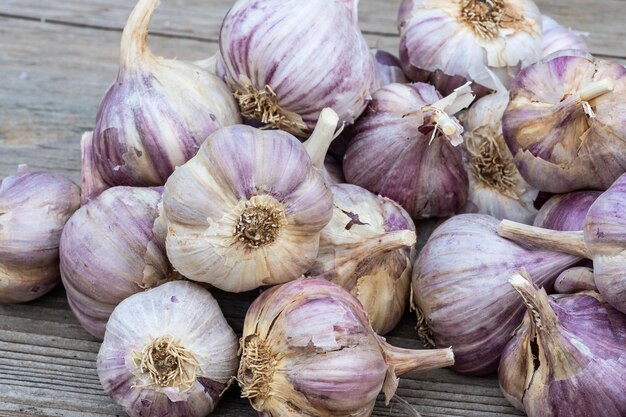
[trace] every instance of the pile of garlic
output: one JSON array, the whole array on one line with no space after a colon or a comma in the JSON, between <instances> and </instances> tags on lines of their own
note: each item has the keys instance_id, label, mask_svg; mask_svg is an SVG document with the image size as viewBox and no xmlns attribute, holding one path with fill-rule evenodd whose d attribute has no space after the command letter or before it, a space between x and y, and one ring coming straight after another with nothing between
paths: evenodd
<instances>
[{"instance_id":1,"label":"pile of garlic","mask_svg":"<svg viewBox=\"0 0 626 417\"><path fill-rule=\"evenodd\" d=\"M203 417L212 411L234 380L255 411L264 416L369 416L381 391L389 403L403 373L449 366L463 375L485 375L498 371L503 394L528 416L625 416L626 408L626 322L626 68L591 56L579 36L541 14L532 0L403 0L399 10L400 57L369 48L358 26L357 0L237 0L225 16L220 33L220 52L209 60L193 63L156 57L147 46L148 27L159 0L138 0L122 34L119 72L97 112L94 130L82 136L82 199L75 184L55 174L20 170L0 183L0 302L25 302L42 295L62 279L71 309L85 329L103 341L97 364L102 387L131 416ZM243 329L231 329L210 289L239 293L252 290L257 297L247 312ZM409 304L417 315L417 337L434 350L391 347L381 336L395 328ZM552 289L573 294L547 295Z\"/></svg>"}]
</instances>

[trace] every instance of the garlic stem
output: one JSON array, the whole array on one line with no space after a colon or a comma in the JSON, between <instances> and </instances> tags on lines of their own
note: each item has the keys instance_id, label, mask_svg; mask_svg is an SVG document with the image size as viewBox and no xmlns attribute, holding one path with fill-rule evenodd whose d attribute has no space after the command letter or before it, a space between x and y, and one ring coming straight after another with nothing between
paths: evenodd
<instances>
[{"instance_id":1,"label":"garlic stem","mask_svg":"<svg viewBox=\"0 0 626 417\"><path fill-rule=\"evenodd\" d=\"M393 367L395 374L398 376L414 371L425 371L454 365L454 356L452 348L434 349L425 349L419 350L402 348L390 345L380 338L379 342L383 350L385 358L387 364Z\"/></svg>"},{"instance_id":2,"label":"garlic stem","mask_svg":"<svg viewBox=\"0 0 626 417\"><path fill-rule=\"evenodd\" d=\"M599 97L605 94L613 91L614 87L614 82L611 78L607 77L599 81L594 82L586 86L581 90L578 93L581 101L589 101Z\"/></svg>"},{"instance_id":3,"label":"garlic stem","mask_svg":"<svg viewBox=\"0 0 626 417\"><path fill-rule=\"evenodd\" d=\"M514 241L521 244L528 244L543 249L556 251L591 259L591 254L585 244L583 231L556 231L514 222L507 220L502 220L498 227L498 234L503 237Z\"/></svg>"},{"instance_id":4,"label":"garlic stem","mask_svg":"<svg viewBox=\"0 0 626 417\"><path fill-rule=\"evenodd\" d=\"M526 271L523 269L509 279L509 281L512 286L520 295L533 317L533 320L538 329L544 330L547 328L554 327L558 321L556 314L550 305L548 300L548 296L544 288L538 289L534 284Z\"/></svg>"},{"instance_id":5,"label":"garlic stem","mask_svg":"<svg viewBox=\"0 0 626 417\"><path fill-rule=\"evenodd\" d=\"M324 160L329 147L335 137L334 135L336 130L339 119L338 116L334 110L330 108L324 108L320 114L320 116L313 132L308 140L303 144L312 161L314 166L321 169L324 164Z\"/></svg>"},{"instance_id":6,"label":"garlic stem","mask_svg":"<svg viewBox=\"0 0 626 417\"><path fill-rule=\"evenodd\" d=\"M159 0L139 0L129 17L123 31L121 42L120 55L120 66L123 68L131 68L138 57L145 54L151 56L152 54L147 45L148 30L153 14L159 3Z\"/></svg>"},{"instance_id":7,"label":"garlic stem","mask_svg":"<svg viewBox=\"0 0 626 417\"><path fill-rule=\"evenodd\" d=\"M381 234L364 239L364 240L361 246L361 252L364 258L371 258L387 252L403 248L404 247L410 247L416 243L416 232L409 230L403 230L399 231L387 232Z\"/></svg>"}]
</instances>

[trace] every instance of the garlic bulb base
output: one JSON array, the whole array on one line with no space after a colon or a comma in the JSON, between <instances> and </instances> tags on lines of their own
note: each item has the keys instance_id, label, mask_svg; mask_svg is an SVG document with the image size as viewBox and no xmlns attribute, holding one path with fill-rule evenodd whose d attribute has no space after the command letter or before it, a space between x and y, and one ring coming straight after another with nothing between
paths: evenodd
<instances>
[{"instance_id":1,"label":"garlic bulb base","mask_svg":"<svg viewBox=\"0 0 626 417\"><path fill-rule=\"evenodd\" d=\"M502 0L463 0L461 7L461 20L465 22L479 37L488 40L493 40L497 37L502 26L503 20L505 16L505 2Z\"/></svg>"},{"instance_id":2,"label":"garlic bulb base","mask_svg":"<svg viewBox=\"0 0 626 417\"><path fill-rule=\"evenodd\" d=\"M237 377L237 381L241 388L241 397L250 399L251 404L255 410L260 411L264 402L271 393L271 384L273 377L276 358L269 345L257 335L253 335L241 340L241 346L242 353Z\"/></svg>"},{"instance_id":3,"label":"garlic bulb base","mask_svg":"<svg viewBox=\"0 0 626 417\"><path fill-rule=\"evenodd\" d=\"M502 220L498 227L498 234L503 237L512 240L521 244L528 244L543 249L558 251L586 258L592 258L584 240L584 235L582 231L558 231L546 229L514 222L507 220Z\"/></svg>"},{"instance_id":4,"label":"garlic bulb base","mask_svg":"<svg viewBox=\"0 0 626 417\"><path fill-rule=\"evenodd\" d=\"M233 230L233 237L244 245L249 248L254 249L264 246L270 245L276 241L287 222L283 205L271 196L265 195L261 196L255 196L242 204L241 214L238 215Z\"/></svg>"}]
</instances>

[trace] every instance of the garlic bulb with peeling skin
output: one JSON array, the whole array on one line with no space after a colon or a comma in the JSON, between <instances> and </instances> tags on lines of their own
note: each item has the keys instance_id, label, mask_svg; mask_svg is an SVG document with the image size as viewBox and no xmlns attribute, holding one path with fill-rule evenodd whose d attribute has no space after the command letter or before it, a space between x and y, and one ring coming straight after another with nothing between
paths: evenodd
<instances>
[{"instance_id":1,"label":"garlic bulb with peeling skin","mask_svg":"<svg viewBox=\"0 0 626 417\"><path fill-rule=\"evenodd\" d=\"M542 36L541 15L533 0L403 0L398 16L398 26L400 33L400 57L405 72L413 81L431 81L444 95L468 81L472 81L474 92L479 96L484 95L488 89L497 90L489 70L497 74L506 87L520 68L535 62L541 58Z\"/></svg>"},{"instance_id":2,"label":"garlic bulb with peeling skin","mask_svg":"<svg viewBox=\"0 0 626 417\"><path fill-rule=\"evenodd\" d=\"M253 408L265 417L318 416L349 417L370 417L379 393L382 389L388 402L396 390L399 376L408 372L438 368L451 365L454 361L452 349L424 350L408 350L389 345L372 330L366 314L358 300L341 287L324 279L314 278L302 278L263 292L250 307L246 315L241 343L242 355L237 379L242 389L242 396L249 398Z\"/></svg>"},{"instance_id":3,"label":"garlic bulb with peeling skin","mask_svg":"<svg viewBox=\"0 0 626 417\"><path fill-rule=\"evenodd\" d=\"M177 278L166 256L165 249L165 228L158 220L158 206L162 197L162 188L119 187L109 188L82 207L71 217L63 231L60 244L61 274L70 307L80 323L88 332L100 340L104 337L105 327L111 313L120 302L133 294Z\"/></svg>"},{"instance_id":4,"label":"garlic bulb with peeling skin","mask_svg":"<svg viewBox=\"0 0 626 417\"><path fill-rule=\"evenodd\" d=\"M626 385L626 317L603 302L597 293L591 292L549 297L543 289L538 289L524 274L516 274L509 280L514 288L518 291L528 310L523 323L507 346L500 363L499 375L500 385L505 396L514 406L526 412L529 417L587 417L591 416L622 417L626 414L626 402L623 389Z\"/></svg>"},{"instance_id":5,"label":"garlic bulb with peeling skin","mask_svg":"<svg viewBox=\"0 0 626 417\"><path fill-rule=\"evenodd\" d=\"M563 271L557 278L554 284L554 291L561 294L570 294L582 291L592 290L597 292L597 288L596 286L592 268L586 267L575 267Z\"/></svg>"},{"instance_id":6,"label":"garlic bulb with peeling skin","mask_svg":"<svg viewBox=\"0 0 626 417\"><path fill-rule=\"evenodd\" d=\"M585 52L588 52L588 48L578 33L562 26L553 19L546 15L542 15L543 42L542 55L544 58L558 51L571 50L577 50Z\"/></svg>"},{"instance_id":7,"label":"garlic bulb with peeling skin","mask_svg":"<svg viewBox=\"0 0 626 417\"><path fill-rule=\"evenodd\" d=\"M392 200L375 195L360 187L348 184L332 185L334 200L333 218L321 233L319 253L315 262L308 272L312 275L325 278L345 288L362 303L374 330L379 334L386 334L394 328L402 317L408 299L412 266L414 260L416 239L415 226L408 213Z\"/></svg>"},{"instance_id":8,"label":"garlic bulb with peeling skin","mask_svg":"<svg viewBox=\"0 0 626 417\"><path fill-rule=\"evenodd\" d=\"M412 280L413 304L417 311L418 321L418 334L425 343L439 347L452 346L456 359L453 369L462 374L475 375L485 375L495 371L501 354L512 333L522 320L523 304L509 284L508 278L522 267L526 267L537 284L550 288L560 272L578 262L580 258L562 253L529 249L502 238L497 235L498 219L480 214L462 214L453 217L437 228L419 254L414 266Z\"/></svg>"},{"instance_id":9,"label":"garlic bulb with peeling skin","mask_svg":"<svg viewBox=\"0 0 626 417\"><path fill-rule=\"evenodd\" d=\"M582 55L581 51L570 51L551 58L547 58L522 70L511 87L511 100L503 116L503 132L507 143L513 154L519 170L528 183L542 191L564 193L584 189L606 190L626 169L626 102L623 98L626 93L626 68L619 64Z\"/></svg>"},{"instance_id":10,"label":"garlic bulb with peeling skin","mask_svg":"<svg viewBox=\"0 0 626 417\"><path fill-rule=\"evenodd\" d=\"M404 84L409 82L409 81L403 71L400 60L395 56L385 51L376 49L372 49L371 52L374 57L376 65L376 72L378 83L378 89L389 84L396 83Z\"/></svg>"},{"instance_id":11,"label":"garlic bulb with peeling skin","mask_svg":"<svg viewBox=\"0 0 626 417\"><path fill-rule=\"evenodd\" d=\"M466 201L468 184L467 175L463 166L461 146L463 129L453 115L470 104L474 98L467 85L443 99L432 85L421 83L409 84L391 84L377 91L365 114L358 120L353 129L354 136L350 142L343 161L344 173L348 182L392 199L400 204L414 219L447 216L462 208Z\"/></svg>"},{"instance_id":12,"label":"garlic bulb with peeling skin","mask_svg":"<svg viewBox=\"0 0 626 417\"><path fill-rule=\"evenodd\" d=\"M508 219L530 224L538 213L533 204L539 192L525 182L514 163L512 155L505 142L502 133L502 116L508 104L508 92L496 78L498 89L496 93L485 96L476 101L465 114L464 125L466 129L463 135L465 154L465 165L469 180L468 204L476 206L476 212L487 214L499 219Z\"/></svg>"},{"instance_id":13,"label":"garlic bulb with peeling skin","mask_svg":"<svg viewBox=\"0 0 626 417\"><path fill-rule=\"evenodd\" d=\"M159 0L139 0L128 20L122 36L120 66L117 79L107 92L99 108L92 140L84 143L83 150L83 170L92 172L102 178L102 185L83 175L85 200L93 198L106 188L117 185L146 186L163 185L176 166L181 165L193 156L207 136L221 127L238 123L241 119L235 101L226 85L215 76L193 64L177 60L164 59L154 55L147 46L148 25Z\"/></svg>"},{"instance_id":14,"label":"garlic bulb with peeling skin","mask_svg":"<svg viewBox=\"0 0 626 417\"><path fill-rule=\"evenodd\" d=\"M602 193L598 191L583 191L553 196L543 205L534 221L533 225L539 227L556 230L569 231L583 230L584 226L584 222L590 207Z\"/></svg>"},{"instance_id":15,"label":"garlic bulb with peeling skin","mask_svg":"<svg viewBox=\"0 0 626 417\"><path fill-rule=\"evenodd\" d=\"M196 284L177 280L129 297L116 307L106 327L106 333L97 358L98 375L105 391L133 417L148 416L187 417L204 417L213 410L235 375L238 363L237 346L237 337L226 321L216 301L208 291Z\"/></svg>"},{"instance_id":16,"label":"garlic bulb with peeling skin","mask_svg":"<svg viewBox=\"0 0 626 417\"><path fill-rule=\"evenodd\" d=\"M315 125L323 108L330 107L338 113L341 122L352 123L362 113L376 84L374 61L365 40L358 27L357 0L237 0L225 16L220 33L220 50L229 85L234 92L244 117L259 120L269 127L281 129L297 136L308 136Z\"/></svg>"},{"instance_id":17,"label":"garlic bulb with peeling skin","mask_svg":"<svg viewBox=\"0 0 626 417\"><path fill-rule=\"evenodd\" d=\"M33 300L48 292L60 282L59 261L59 242L63 228L71 215L80 205L80 189L70 180L56 173L29 170L26 165L19 165L16 174L5 178L0 182L0 303L20 303Z\"/></svg>"},{"instance_id":18,"label":"garlic bulb with peeling skin","mask_svg":"<svg viewBox=\"0 0 626 417\"><path fill-rule=\"evenodd\" d=\"M167 253L175 269L191 280L205 282L223 290L234 292L246 291L265 285L272 285L295 279L309 269L318 253L320 233L332 216L332 195L314 161L322 163L336 127L337 116L329 109L320 120L320 126L304 145L288 133L275 130L265 131L242 125L223 128L208 138L196 156L174 172L166 184L163 201L164 215L168 222Z\"/></svg>"}]
</instances>

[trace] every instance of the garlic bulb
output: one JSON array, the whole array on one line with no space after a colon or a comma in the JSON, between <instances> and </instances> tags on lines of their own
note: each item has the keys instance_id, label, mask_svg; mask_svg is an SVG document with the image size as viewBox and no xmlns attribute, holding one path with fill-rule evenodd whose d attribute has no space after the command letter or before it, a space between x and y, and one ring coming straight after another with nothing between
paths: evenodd
<instances>
[{"instance_id":1,"label":"garlic bulb","mask_svg":"<svg viewBox=\"0 0 626 417\"><path fill-rule=\"evenodd\" d=\"M415 252L416 233L414 224L407 212L392 200L375 195L360 187L348 184L331 186L334 198L333 218L321 233L319 254L309 273L314 276L321 276L343 287L359 300L364 307L374 331L382 335L392 330L402 317L409 295L410 279Z\"/></svg>"},{"instance_id":2,"label":"garlic bulb","mask_svg":"<svg viewBox=\"0 0 626 417\"><path fill-rule=\"evenodd\" d=\"M59 242L63 228L67 220L80 205L80 189L72 182L59 174L43 171L32 171L25 165L19 165L16 174L5 178L0 182L0 303L20 303L33 300L50 291L60 281L59 264Z\"/></svg>"},{"instance_id":3,"label":"garlic bulb","mask_svg":"<svg viewBox=\"0 0 626 417\"><path fill-rule=\"evenodd\" d=\"M520 174L514 163L512 155L505 142L502 133L502 116L508 104L508 92L496 78L496 83L499 87L496 93L485 96L476 101L466 113L465 130L463 136L466 155L465 164L469 180L468 203L476 207L476 212L487 214L499 219L509 219L523 223L531 224L538 211L533 207L539 191L527 184Z\"/></svg>"},{"instance_id":4,"label":"garlic bulb","mask_svg":"<svg viewBox=\"0 0 626 417\"><path fill-rule=\"evenodd\" d=\"M570 294L582 291L592 290L597 292L597 289L592 269L588 267L575 267L563 271L557 278L554 284L554 291L561 294Z\"/></svg>"},{"instance_id":5,"label":"garlic bulb","mask_svg":"<svg viewBox=\"0 0 626 417\"><path fill-rule=\"evenodd\" d=\"M323 164L323 157L333 137L337 119L331 110L322 114L316 133L303 145L293 135L277 130L265 131L242 125L223 128L208 138L196 156L174 172L166 184L163 201L164 214L168 221L167 254L175 269L191 280L206 282L223 290L234 292L247 291L261 286L282 283L296 278L308 270L313 263L318 252L320 233L332 216L332 194L325 183L323 175L311 160Z\"/></svg>"},{"instance_id":6,"label":"garlic bulb","mask_svg":"<svg viewBox=\"0 0 626 417\"><path fill-rule=\"evenodd\" d=\"M560 25L553 19L546 15L542 15L543 43L542 57L546 57L556 52L567 50L580 50L578 51L588 52L588 48L577 32L575 32Z\"/></svg>"},{"instance_id":7,"label":"garlic bulb","mask_svg":"<svg viewBox=\"0 0 626 417\"><path fill-rule=\"evenodd\" d=\"M583 231L556 231L504 221L498 226L498 233L502 236L525 244L582 256L593 260L594 280L599 292L607 302L620 311L626 314L626 172L605 192L591 205L586 216Z\"/></svg>"},{"instance_id":8,"label":"garlic bulb","mask_svg":"<svg viewBox=\"0 0 626 417\"><path fill-rule=\"evenodd\" d=\"M376 75L378 82L378 89L389 84L396 83L404 84L409 82L404 73L402 67L400 60L395 56L385 51L376 49L372 49L371 52L374 57L376 66Z\"/></svg>"},{"instance_id":9,"label":"garlic bulb","mask_svg":"<svg viewBox=\"0 0 626 417\"><path fill-rule=\"evenodd\" d=\"M534 221L534 226L555 230L570 231L583 230L585 218L590 207L602 193L597 191L582 191L553 196L543 205Z\"/></svg>"},{"instance_id":10,"label":"garlic bulb","mask_svg":"<svg viewBox=\"0 0 626 417\"><path fill-rule=\"evenodd\" d=\"M541 61L520 72L511 89L511 100L503 116L503 133L523 177L533 186L543 191L558 193L565 193L582 189L606 190L626 169L626 123L622 123L626 115L626 102L623 98L626 93L626 68L619 64L576 54L581 52L573 52L568 55L563 55Z\"/></svg>"},{"instance_id":11,"label":"garlic bulb","mask_svg":"<svg viewBox=\"0 0 626 417\"><path fill-rule=\"evenodd\" d=\"M219 128L241 122L236 104L227 86L215 76L195 65L177 60L164 59L154 55L147 46L148 25L159 0L139 0L128 20L122 36L120 66L117 78L104 97L99 109L92 140L86 140L83 146L83 170L101 177L102 181L94 181L87 175L83 175L83 190L85 201L93 198L106 188L118 185L145 186L163 185L176 166L181 165L193 156L207 136Z\"/></svg>"},{"instance_id":12,"label":"garlic bulb","mask_svg":"<svg viewBox=\"0 0 626 417\"><path fill-rule=\"evenodd\" d=\"M524 322L507 346L500 362L499 376L501 389L511 404L526 412L529 417L587 417L591 416L622 417L626 414L626 401L624 397L624 387L626 383L626 316L604 304L596 293L588 292L571 295L549 297L543 289L539 289L521 272L513 276L510 281L514 288L518 291L528 310Z\"/></svg>"},{"instance_id":13,"label":"garlic bulb","mask_svg":"<svg viewBox=\"0 0 626 417\"><path fill-rule=\"evenodd\" d=\"M308 136L315 125L323 108L329 107L337 112L341 122L352 123L363 111L376 84L374 61L365 40L358 27L357 8L358 0L310 0L305 2L298 0L237 0L225 17L220 32L220 49L227 81L234 93L244 117L259 120L269 127L278 128L298 136Z\"/></svg>"},{"instance_id":14,"label":"garlic bulb","mask_svg":"<svg viewBox=\"0 0 626 417\"><path fill-rule=\"evenodd\" d=\"M556 252L533 250L499 237L497 233L498 219L480 214L462 214L453 217L436 229L418 256L413 271L412 281L413 303L417 311L419 336L427 343L439 347L450 346L454 349L456 360L454 368L457 372L472 375L484 375L495 371L501 354L512 333L522 320L524 306L508 282L509 277L522 267L526 267L538 285L550 287L560 272L578 261L578 257Z\"/></svg>"},{"instance_id":15,"label":"garlic bulb","mask_svg":"<svg viewBox=\"0 0 626 417\"><path fill-rule=\"evenodd\" d=\"M346 182L341 164L336 158L329 154L326 154L324 161L324 173L328 175L324 176L329 184L338 184Z\"/></svg>"},{"instance_id":16,"label":"garlic bulb","mask_svg":"<svg viewBox=\"0 0 626 417\"><path fill-rule=\"evenodd\" d=\"M397 388L399 375L412 371L432 369L452 365L454 361L451 349L425 350L412 350L393 347L375 334L359 301L342 288L324 279L302 278L265 291L251 305L246 315L241 343L242 355L237 379L242 389L242 396L249 398L252 406L261 415L269 417L311 416L362 417L370 416L379 392L383 389L388 403Z\"/></svg>"},{"instance_id":17,"label":"garlic bulb","mask_svg":"<svg viewBox=\"0 0 626 417\"><path fill-rule=\"evenodd\" d=\"M226 321L216 301L209 292L195 283L176 281L129 297L116 307L106 327L106 333L97 358L98 375L105 391L133 417L146 416L189 417L204 417L213 410L235 375L238 364L237 337Z\"/></svg>"},{"instance_id":18,"label":"garlic bulb","mask_svg":"<svg viewBox=\"0 0 626 417\"><path fill-rule=\"evenodd\" d=\"M398 25L400 33L400 57L405 73L414 81L428 81L434 84L444 95L468 81L472 81L476 95L483 95L487 89L497 90L489 70L497 74L506 87L520 68L535 62L541 58L542 40L541 15L533 0L403 0L398 16Z\"/></svg>"},{"instance_id":19,"label":"garlic bulb","mask_svg":"<svg viewBox=\"0 0 626 417\"><path fill-rule=\"evenodd\" d=\"M60 246L61 274L71 309L83 327L98 339L103 339L107 321L115 306L131 295L176 278L165 254L165 231L163 225L157 221L159 204L162 197L162 188L119 187L108 189L75 212L63 230Z\"/></svg>"},{"instance_id":20,"label":"garlic bulb","mask_svg":"<svg viewBox=\"0 0 626 417\"><path fill-rule=\"evenodd\" d=\"M467 197L468 179L462 163L461 136L463 129L453 115L470 104L474 98L467 85L442 99L433 86L422 83L409 84L391 84L378 90L364 115L357 122L353 130L354 135L345 154L343 166L347 181L394 200L400 204L415 219L430 217L443 217L453 213L464 206Z\"/></svg>"}]
</instances>

